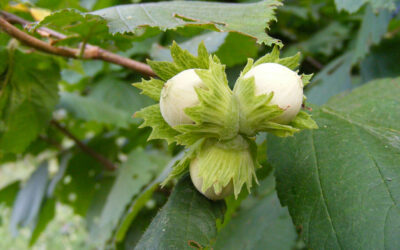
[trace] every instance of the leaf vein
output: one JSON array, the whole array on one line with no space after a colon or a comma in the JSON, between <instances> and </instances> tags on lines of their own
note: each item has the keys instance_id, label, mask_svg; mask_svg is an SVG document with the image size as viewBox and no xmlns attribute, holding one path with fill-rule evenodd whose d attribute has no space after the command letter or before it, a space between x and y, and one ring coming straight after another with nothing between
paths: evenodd
<instances>
[{"instance_id":1,"label":"leaf vein","mask_svg":"<svg viewBox=\"0 0 400 250\"><path fill-rule=\"evenodd\" d=\"M312 149L314 153L315 165L316 166L317 180L319 187L321 196L326 212L328 216L328 219L331 225L332 230L335 236L337 242L340 248L343 249L343 248L339 240L339 238L335 227L330 214L331 213L327 204L326 196L324 192L322 187L320 174L319 171L320 171L318 163L317 153L315 147L314 134L312 130L311 132L311 139Z\"/></svg>"}]
</instances>

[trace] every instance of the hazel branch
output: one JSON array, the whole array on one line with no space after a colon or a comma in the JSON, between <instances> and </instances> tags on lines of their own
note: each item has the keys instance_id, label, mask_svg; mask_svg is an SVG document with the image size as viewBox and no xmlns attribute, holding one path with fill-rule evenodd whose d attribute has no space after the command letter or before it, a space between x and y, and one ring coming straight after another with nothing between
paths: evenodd
<instances>
[{"instance_id":1,"label":"hazel branch","mask_svg":"<svg viewBox=\"0 0 400 250\"><path fill-rule=\"evenodd\" d=\"M69 58L80 58L80 51L79 49L64 47L57 47L34 37L12 25L11 23L17 23L26 26L30 24L28 21L4 11L0 11L0 28L4 30L9 35L17 39L26 45L46 53L57 55ZM82 59L96 59L105 61L120 65L127 68L134 70L146 76L157 76L151 68L151 67L144 63L112 53L97 46L87 44L85 49L82 54ZM59 39L64 39L66 36L60 33L47 28L38 28L37 31L40 35L49 37L50 36Z\"/></svg>"}]
</instances>

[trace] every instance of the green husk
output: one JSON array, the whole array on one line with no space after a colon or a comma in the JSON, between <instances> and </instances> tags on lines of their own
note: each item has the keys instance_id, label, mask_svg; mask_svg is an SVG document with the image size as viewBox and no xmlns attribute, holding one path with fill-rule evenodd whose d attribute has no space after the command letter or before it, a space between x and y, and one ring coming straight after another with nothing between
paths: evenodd
<instances>
[{"instance_id":1,"label":"green husk","mask_svg":"<svg viewBox=\"0 0 400 250\"><path fill-rule=\"evenodd\" d=\"M196 157L196 164L198 164L199 170L199 175L203 180L202 191L204 192L211 187L213 188L216 194L220 193L224 187L226 187L231 181L233 184L235 197L237 197L241 190L243 185L245 184L249 192L254 178L255 182L258 183L255 172L260 166L257 161L257 147L255 142L239 135L234 138L234 139L226 141L218 141L214 139L209 139L202 145Z\"/></svg>"},{"instance_id":2,"label":"green husk","mask_svg":"<svg viewBox=\"0 0 400 250\"><path fill-rule=\"evenodd\" d=\"M191 163L195 160L199 168L199 175L203 180L202 191L206 192L209 188L213 188L216 194L220 193L228 184L233 183L234 194L236 198L245 184L249 192L254 180L257 184L255 171L260 166L257 160L257 146L252 138L260 132L268 132L281 137L291 136L302 129L314 129L318 126L312 119L310 114L302 110L289 124L281 124L273 121L284 112L279 106L270 104L274 93L255 96L255 82L253 77L244 79L244 75L254 67L263 63L279 63L295 71L299 65L300 57L299 53L291 57L279 58L279 50L276 45L272 51L255 62L250 59L237 80L233 92L229 87L224 66L216 56L210 56L202 42L198 47L198 56L191 55L188 51L183 50L175 42L171 47L172 62L161 62L147 61L160 79L143 80L133 85L142 90L142 94L147 95L155 100L159 100L165 82L179 73L188 69L195 69L196 74L200 77L206 88L195 88L200 104L187 108L183 111L193 120L195 124L180 125L172 127L167 124L161 114L159 104L153 105L145 108L136 113L136 117L145 119L141 127L152 127L152 132L148 139L165 139L169 143L175 143L183 145L188 149L183 158L176 162L171 173L163 182L162 186L166 185L170 180L181 177L188 169ZM304 87L309 83L312 75L301 75Z\"/></svg>"}]
</instances>

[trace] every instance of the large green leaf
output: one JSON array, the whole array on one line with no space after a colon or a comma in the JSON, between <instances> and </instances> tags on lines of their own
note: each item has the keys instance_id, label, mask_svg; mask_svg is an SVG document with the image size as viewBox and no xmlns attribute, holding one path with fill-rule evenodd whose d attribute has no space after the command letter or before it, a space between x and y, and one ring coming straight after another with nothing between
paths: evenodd
<instances>
[{"instance_id":1,"label":"large green leaf","mask_svg":"<svg viewBox=\"0 0 400 250\"><path fill-rule=\"evenodd\" d=\"M0 151L7 152L18 153L23 152L26 148L48 124L55 106L58 100L58 88L57 83L60 78L58 64L50 57L43 54L33 53L24 53L18 50L9 50L8 56L1 59L8 62L7 72L0 76L0 84L2 87L0 93Z\"/></svg>"},{"instance_id":2,"label":"large green leaf","mask_svg":"<svg viewBox=\"0 0 400 250\"><path fill-rule=\"evenodd\" d=\"M252 249L287 250L293 249L296 241L297 235L287 208L283 208L280 203L275 191L273 177L271 176L263 181L258 189L262 193L257 195L253 194L242 202L242 208L238 211L227 225L219 233L214 247L216 250L221 249L244 249L248 250Z\"/></svg>"},{"instance_id":3,"label":"large green leaf","mask_svg":"<svg viewBox=\"0 0 400 250\"><path fill-rule=\"evenodd\" d=\"M371 4L374 10L387 9L392 9L392 11L395 7L395 0L335 0L336 5L338 10L342 10L343 9L351 13L355 12L362 6L366 3L367 3Z\"/></svg>"},{"instance_id":4,"label":"large green leaf","mask_svg":"<svg viewBox=\"0 0 400 250\"><path fill-rule=\"evenodd\" d=\"M155 152L147 152L141 149L137 149L129 154L127 161L122 164L118 171L118 175L108 196L97 224L93 228L92 235L92 241L99 245L103 245L111 236L113 231L118 224L128 205L136 194L137 195L141 190L160 170L166 163L168 159L166 156Z\"/></svg>"},{"instance_id":5,"label":"large green leaf","mask_svg":"<svg viewBox=\"0 0 400 250\"><path fill-rule=\"evenodd\" d=\"M243 4L229 3L199 2L195 1L186 2L182 1L121 5L92 12L92 14L99 15L108 21L109 26L111 33L121 33L130 32L137 33L142 27L156 27L164 31L168 29L174 29L188 25L194 25L224 32L238 32L256 38L259 43L264 43L268 45L275 43L281 44L279 40L272 38L266 34L265 30L269 28L268 24L274 19L274 11L277 6L281 5L279 0L265 0L260 2Z\"/></svg>"},{"instance_id":6,"label":"large green leaf","mask_svg":"<svg viewBox=\"0 0 400 250\"><path fill-rule=\"evenodd\" d=\"M188 175L181 179L175 188L168 201L162 209L153 220L137 245L135 249L175 249L179 250L188 249L192 249L192 246L198 246L207 247L216 237L217 232L216 223L217 218L222 219L224 206L224 201L217 202L211 201L206 198L195 189Z\"/></svg>"},{"instance_id":7,"label":"large green leaf","mask_svg":"<svg viewBox=\"0 0 400 250\"><path fill-rule=\"evenodd\" d=\"M313 116L321 129L303 132L291 138L280 139L269 136L268 155L276 170L277 186L279 197L283 205L288 205L290 213L296 225L302 228L303 238L311 249L397 249L400 244L400 188L400 111L400 78L377 80L356 89L348 95L335 97L322 107L314 110Z\"/></svg>"}]
</instances>

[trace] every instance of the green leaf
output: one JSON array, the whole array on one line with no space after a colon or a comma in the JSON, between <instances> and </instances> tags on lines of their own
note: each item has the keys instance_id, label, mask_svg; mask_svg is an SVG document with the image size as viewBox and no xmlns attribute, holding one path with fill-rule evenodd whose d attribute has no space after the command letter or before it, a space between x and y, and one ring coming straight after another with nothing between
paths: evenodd
<instances>
[{"instance_id":1,"label":"green leaf","mask_svg":"<svg viewBox=\"0 0 400 250\"><path fill-rule=\"evenodd\" d=\"M72 93L65 92L61 92L61 98L59 106L62 108L64 108L70 112L76 117L88 121L95 121L104 124L110 124L114 125L118 127L127 128L133 120L131 116L126 112L120 109L118 109L107 103L96 99L92 97L86 97L82 96Z\"/></svg>"},{"instance_id":2,"label":"green leaf","mask_svg":"<svg viewBox=\"0 0 400 250\"><path fill-rule=\"evenodd\" d=\"M387 9L394 10L395 8L395 0L335 0L336 5L338 10L345 10L351 13L355 12L362 6L366 3L367 3L371 4L374 11L375 11L383 9Z\"/></svg>"},{"instance_id":3,"label":"green leaf","mask_svg":"<svg viewBox=\"0 0 400 250\"><path fill-rule=\"evenodd\" d=\"M102 186L107 184L115 178L111 175L104 175L104 166L99 163L94 158L78 149L77 148L69 161L64 175L61 181L56 185L55 194L59 201L72 207L75 213L82 216L86 215L96 195L99 185ZM115 138L111 137L95 137L87 143L88 146L98 153L111 160L115 158L120 149L115 142Z\"/></svg>"},{"instance_id":4,"label":"green leaf","mask_svg":"<svg viewBox=\"0 0 400 250\"><path fill-rule=\"evenodd\" d=\"M272 38L266 34L265 30L269 28L268 23L274 20L274 10L282 4L277 0L267 0L256 3L239 4L225 3L201 2L192 1L190 2L166 2L154 3L134 4L117 6L92 12L92 14L99 15L108 21L111 33L121 33L130 32L137 33L142 27L156 27L164 31L170 29L174 29L188 25L194 25L223 32L236 32L256 38L258 43L263 43L270 45L274 43L281 44L279 40Z\"/></svg>"},{"instance_id":5,"label":"green leaf","mask_svg":"<svg viewBox=\"0 0 400 250\"><path fill-rule=\"evenodd\" d=\"M121 35L114 37L109 34L109 30L107 25L107 21L97 15L81 12L75 9L63 9L52 13L31 28L32 31L44 26L57 30L62 31L62 33L66 35L66 38L53 41L53 44L59 46L64 45L75 46L81 42L95 44L105 47L105 45L113 44L123 49L131 47L130 43L123 40Z\"/></svg>"},{"instance_id":6,"label":"green leaf","mask_svg":"<svg viewBox=\"0 0 400 250\"><path fill-rule=\"evenodd\" d=\"M277 189L281 203L288 206L291 215L295 224L302 228L302 236L310 249L395 249L399 246L400 220L400 194L399 190L400 170L399 166L400 158L400 113L398 108L400 104L400 78L374 81L354 90L349 94L335 97L319 109L313 110L313 116L321 129L310 131L305 131L291 138L281 139L270 137L268 141L268 157L276 169Z\"/></svg>"},{"instance_id":7,"label":"green leaf","mask_svg":"<svg viewBox=\"0 0 400 250\"><path fill-rule=\"evenodd\" d=\"M216 224L216 220L223 217L224 202L214 202L209 200L199 193L193 186L189 176L185 176L178 183L174 189L168 201L153 220L137 245L135 249L192 249L192 246L208 247L216 237L217 233Z\"/></svg>"},{"instance_id":8,"label":"green leaf","mask_svg":"<svg viewBox=\"0 0 400 250\"><path fill-rule=\"evenodd\" d=\"M88 96L88 97L93 98L99 101L104 102L126 113L130 120L133 120L138 123L137 119L131 119L131 117L134 113L142 108L147 106L153 104L154 102L146 96L140 95L138 89L134 88L129 84L125 81L112 77L106 77L97 82L96 86L92 89Z\"/></svg>"},{"instance_id":9,"label":"green leaf","mask_svg":"<svg viewBox=\"0 0 400 250\"><path fill-rule=\"evenodd\" d=\"M351 52L354 53L352 60L354 64L358 62L368 54L371 46L379 43L386 32L390 21L392 18L392 13L387 10L380 11L377 15L372 9L371 5L368 5L365 10L361 26L358 32L357 37L355 44L355 49Z\"/></svg>"},{"instance_id":10,"label":"green leaf","mask_svg":"<svg viewBox=\"0 0 400 250\"><path fill-rule=\"evenodd\" d=\"M361 77L363 82L367 82L372 80L376 78L393 77L400 75L400 63L399 65L398 60L400 53L400 49L397 45L399 44L399 39L391 39L382 42L379 47L373 48L370 54L361 62L360 67L360 71Z\"/></svg>"},{"instance_id":11,"label":"green leaf","mask_svg":"<svg viewBox=\"0 0 400 250\"><path fill-rule=\"evenodd\" d=\"M368 5L364 13L363 19L354 44L350 45L350 50L327 65L320 73L316 75L312 84L310 85L311 89L307 89L306 94L309 102L316 104L324 104L331 97L342 92L350 90L357 86L356 84L352 83L351 74L352 67L360 62L369 52L371 46L380 42L382 36L386 33L389 22L391 18L391 13L386 10L382 11L377 15L375 14L370 5Z\"/></svg>"},{"instance_id":12,"label":"green leaf","mask_svg":"<svg viewBox=\"0 0 400 250\"><path fill-rule=\"evenodd\" d=\"M141 210L145 205L147 201L151 199L154 192L159 186L161 182L169 176L171 172L176 161L183 157L183 152L178 154L178 155L171 159L162 172L158 176L155 180L150 183L132 202L127 211L125 215L120 222L116 230L115 237L115 241L120 242L130 236L126 236L127 232L129 234L128 230L131 228L136 226L136 224L132 224L132 222L136 223L136 218ZM140 220L142 218L137 218Z\"/></svg>"},{"instance_id":13,"label":"green leaf","mask_svg":"<svg viewBox=\"0 0 400 250\"><path fill-rule=\"evenodd\" d=\"M312 83L308 85L308 87L305 91L307 97L307 101L314 104L324 104L334 95L353 88L357 85L352 84L350 72L352 67L352 54L348 52L341 56L331 62L320 71L314 78Z\"/></svg>"},{"instance_id":14,"label":"green leaf","mask_svg":"<svg viewBox=\"0 0 400 250\"><path fill-rule=\"evenodd\" d=\"M350 33L350 27L344 25L338 22L334 21L326 27L322 29L314 34L307 40L294 45L293 46L302 51L306 53L318 54L322 54L328 56L332 55L336 51L340 50L343 46L345 41L348 37Z\"/></svg>"},{"instance_id":15,"label":"green leaf","mask_svg":"<svg viewBox=\"0 0 400 250\"><path fill-rule=\"evenodd\" d=\"M131 201L142 189L160 170L166 163L168 159L165 155L160 154L160 152L147 152L141 149L137 149L130 153L126 162L123 163L120 167L115 181L107 197L107 199L97 224L93 226L93 230L91 234L92 241L96 243L99 246L103 246L112 235L113 232L124 213L126 208Z\"/></svg>"},{"instance_id":16,"label":"green leaf","mask_svg":"<svg viewBox=\"0 0 400 250\"><path fill-rule=\"evenodd\" d=\"M20 181L16 181L4 187L0 190L0 205L4 204L5 206L10 207L11 207L16 197L20 187Z\"/></svg>"},{"instance_id":17,"label":"green leaf","mask_svg":"<svg viewBox=\"0 0 400 250\"><path fill-rule=\"evenodd\" d=\"M55 214L56 204L56 200L53 198L49 199L46 199L43 204L39 213L36 224L33 231L29 242L29 246L33 246L39 237L41 233L45 230L49 222L54 218Z\"/></svg>"},{"instance_id":18,"label":"green leaf","mask_svg":"<svg viewBox=\"0 0 400 250\"><path fill-rule=\"evenodd\" d=\"M258 49L259 49L256 43L256 40L250 37L247 37L241 34L237 33L230 33L225 39L225 41L219 48L215 53L221 61L221 63L225 64L228 68L237 65L242 64L246 62L248 58L253 58L257 56ZM234 54L232 53L234 50Z\"/></svg>"},{"instance_id":19,"label":"green leaf","mask_svg":"<svg viewBox=\"0 0 400 250\"><path fill-rule=\"evenodd\" d=\"M54 108L58 101L58 88L57 83L60 78L58 65L52 57L43 54L35 53L24 53L18 50L9 50L8 59L8 67L5 73L5 77L0 79L2 87L0 94L0 151L15 153L23 152L26 148L47 126L52 114Z\"/></svg>"},{"instance_id":20,"label":"green leaf","mask_svg":"<svg viewBox=\"0 0 400 250\"><path fill-rule=\"evenodd\" d=\"M10 230L15 237L18 233L18 226L26 226L31 224L36 221L39 214L43 199L45 198L47 183L48 185L48 163L45 161L35 170L23 188L19 191L17 196L14 202L13 207L10 223Z\"/></svg>"},{"instance_id":21,"label":"green leaf","mask_svg":"<svg viewBox=\"0 0 400 250\"><path fill-rule=\"evenodd\" d=\"M163 139L167 140L168 144L169 144L175 141L175 136L179 134L179 132L173 129L166 123L161 114L160 108L159 104L154 104L156 105L149 106L135 113L135 117L144 119L144 121L140 127L140 128L147 127L151 127L152 131L148 139L148 140L157 139Z\"/></svg>"},{"instance_id":22,"label":"green leaf","mask_svg":"<svg viewBox=\"0 0 400 250\"><path fill-rule=\"evenodd\" d=\"M283 208L280 204L279 200L274 189L274 183L269 190L262 190L263 194L258 196L253 195L244 200L241 207L227 225L219 233L213 249L261 249L260 248L275 250L292 250L296 241L297 235L287 208ZM271 177L262 182L260 186L265 186L264 182L273 182Z\"/></svg>"}]
</instances>

